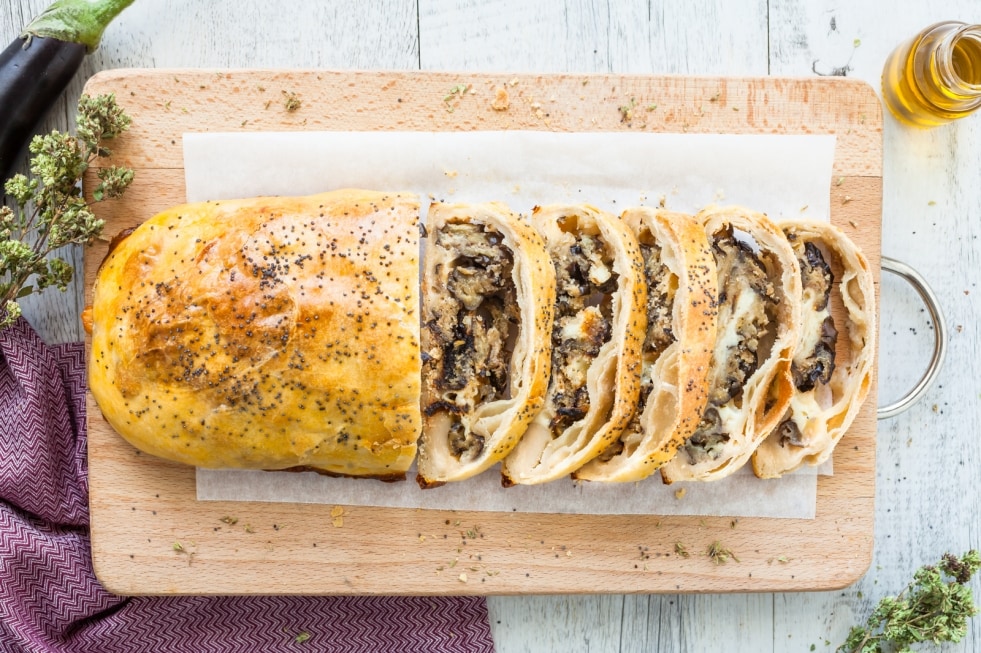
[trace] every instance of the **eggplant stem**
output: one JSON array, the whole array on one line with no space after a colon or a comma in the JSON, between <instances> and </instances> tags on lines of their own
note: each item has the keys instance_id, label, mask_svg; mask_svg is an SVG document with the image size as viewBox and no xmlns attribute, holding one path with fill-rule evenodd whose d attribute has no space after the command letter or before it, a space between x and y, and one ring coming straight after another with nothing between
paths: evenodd
<instances>
[{"instance_id":1,"label":"eggplant stem","mask_svg":"<svg viewBox=\"0 0 981 653\"><path fill-rule=\"evenodd\" d=\"M135 0L57 0L29 23L22 32L21 37L29 39L34 36L48 38L85 45L89 54L98 48L104 30L115 17L131 4Z\"/></svg>"}]
</instances>

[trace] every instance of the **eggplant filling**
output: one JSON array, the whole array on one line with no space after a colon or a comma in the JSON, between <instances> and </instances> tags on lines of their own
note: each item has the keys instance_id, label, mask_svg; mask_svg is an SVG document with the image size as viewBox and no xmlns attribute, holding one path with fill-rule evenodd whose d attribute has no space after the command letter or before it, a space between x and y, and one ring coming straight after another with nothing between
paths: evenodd
<instances>
[{"instance_id":1,"label":"eggplant filling","mask_svg":"<svg viewBox=\"0 0 981 653\"><path fill-rule=\"evenodd\" d=\"M642 432L641 417L648 398L653 388L653 379L651 375L654 364L660 356L675 340L672 328L672 309L677 288L677 279L662 262L661 249L658 245L642 240L640 244L644 263L644 271L648 289L647 308L647 330L642 351L643 360L640 392L637 406L630 421L619 438L606 449L598 458L604 463L623 452L625 439Z\"/></svg>"},{"instance_id":2,"label":"eggplant filling","mask_svg":"<svg viewBox=\"0 0 981 653\"><path fill-rule=\"evenodd\" d=\"M552 402L555 414L550 423L552 438L557 437L571 425L585 416L590 408L589 392L586 386L588 369L602 347L611 337L611 293L616 291L618 276L613 269L613 260L599 235L579 234L572 245L552 253L556 272L557 299L552 337L553 351L551 377L552 389Z\"/></svg>"},{"instance_id":3,"label":"eggplant filling","mask_svg":"<svg viewBox=\"0 0 981 653\"><path fill-rule=\"evenodd\" d=\"M794 357L791 368L796 390L800 392L809 392L819 385L824 385L829 382L835 367L835 349L838 335L830 310L829 303L833 280L833 274L821 251L813 242L802 242L793 234L788 234L788 238L795 252L800 266L806 316L803 325L802 338ZM806 446L799 429L793 421L788 418L777 427L781 445Z\"/></svg>"},{"instance_id":4,"label":"eggplant filling","mask_svg":"<svg viewBox=\"0 0 981 653\"><path fill-rule=\"evenodd\" d=\"M501 234L489 226L460 223L447 223L435 235L435 246L443 251L445 262L437 266L437 273L445 282L446 292L430 298L432 318L425 325L431 335L431 345L425 356L426 364L438 370L435 385L440 397L424 409L428 416L444 410L452 416L449 433L450 452L458 459L480 456L484 446L484 438L469 431L461 421L461 415L472 412L477 405L506 398L509 394L509 344L520 317L513 277L513 254L504 244Z\"/></svg>"},{"instance_id":5,"label":"eggplant filling","mask_svg":"<svg viewBox=\"0 0 981 653\"><path fill-rule=\"evenodd\" d=\"M719 275L719 331L710 367L708 405L696 430L683 447L691 465L718 459L731 436L725 430L722 423L719 408L740 397L746 382L755 372L767 354L765 342L773 326L776 301L773 284L768 278L764 261L767 256L765 252L758 256L749 245L736 238L730 226L714 235L712 248Z\"/></svg>"}]
</instances>

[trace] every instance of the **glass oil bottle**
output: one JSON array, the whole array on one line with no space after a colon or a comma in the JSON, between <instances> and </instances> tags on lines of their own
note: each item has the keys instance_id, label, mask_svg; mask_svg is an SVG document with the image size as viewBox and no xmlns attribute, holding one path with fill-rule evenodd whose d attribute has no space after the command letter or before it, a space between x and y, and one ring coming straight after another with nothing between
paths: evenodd
<instances>
[{"instance_id":1,"label":"glass oil bottle","mask_svg":"<svg viewBox=\"0 0 981 653\"><path fill-rule=\"evenodd\" d=\"M886 61L882 77L882 94L886 106L898 120L909 125L924 127L937 126L965 116L981 106L981 25L972 25L955 21L947 21L930 26L897 48Z\"/></svg>"}]
</instances>

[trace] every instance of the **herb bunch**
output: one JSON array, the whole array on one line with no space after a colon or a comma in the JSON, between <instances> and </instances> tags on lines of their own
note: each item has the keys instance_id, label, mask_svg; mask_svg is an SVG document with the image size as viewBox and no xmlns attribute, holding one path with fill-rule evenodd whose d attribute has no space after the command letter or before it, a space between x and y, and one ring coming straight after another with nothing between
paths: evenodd
<instances>
[{"instance_id":1,"label":"herb bunch","mask_svg":"<svg viewBox=\"0 0 981 653\"><path fill-rule=\"evenodd\" d=\"M969 584L972 577L981 567L981 554L976 550L970 550L962 558L946 553L936 566L925 566L916 571L912 582L897 596L883 598L871 614L865 626L853 627L844 643L837 648L838 653L881 653L888 651L903 653L912 651L911 645L928 641L938 644L942 642L958 642L967 634L967 620L978 613Z\"/></svg>"},{"instance_id":2,"label":"herb bunch","mask_svg":"<svg viewBox=\"0 0 981 653\"><path fill-rule=\"evenodd\" d=\"M109 157L111 152L104 142L117 136L128 128L130 120L111 94L92 97L83 94L78 103L76 135L53 131L49 134L35 136L29 145L31 178L19 173L5 182L4 189L14 206L0 206L0 329L10 325L22 314L18 299L53 286L64 292L74 276L73 268L62 258L48 258L49 253L71 244L84 244L101 233L104 223L95 216L82 194L80 183L82 176L95 159ZM112 166L98 170L99 183L91 195L96 202L120 196L133 180L133 170Z\"/></svg>"}]
</instances>

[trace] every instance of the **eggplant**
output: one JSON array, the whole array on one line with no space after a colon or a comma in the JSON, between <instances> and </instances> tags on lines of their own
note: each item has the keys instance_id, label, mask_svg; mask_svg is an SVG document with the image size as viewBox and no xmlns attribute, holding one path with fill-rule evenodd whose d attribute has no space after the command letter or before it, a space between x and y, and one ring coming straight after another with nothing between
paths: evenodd
<instances>
[{"instance_id":1,"label":"eggplant","mask_svg":"<svg viewBox=\"0 0 981 653\"><path fill-rule=\"evenodd\" d=\"M110 22L134 0L57 0L27 25L21 34L0 55L0 183L8 178L38 126L75 75L86 55L97 48L103 32Z\"/></svg>"}]
</instances>

